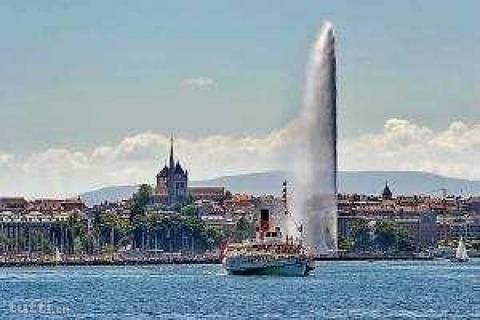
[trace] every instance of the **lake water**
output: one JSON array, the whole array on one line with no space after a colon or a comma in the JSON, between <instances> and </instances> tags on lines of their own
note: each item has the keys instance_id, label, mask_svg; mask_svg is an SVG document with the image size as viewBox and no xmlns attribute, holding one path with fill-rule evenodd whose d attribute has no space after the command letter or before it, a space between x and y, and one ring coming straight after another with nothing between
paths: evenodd
<instances>
[{"instance_id":1,"label":"lake water","mask_svg":"<svg viewBox=\"0 0 480 320\"><path fill-rule=\"evenodd\" d=\"M480 319L480 259L467 264L454 264L447 261L412 262L319 262L312 275L304 278L254 277L227 276L219 265L164 266L146 266L15 268L0 268L0 319L322 319L421 318L433 318Z\"/></svg>"}]
</instances>

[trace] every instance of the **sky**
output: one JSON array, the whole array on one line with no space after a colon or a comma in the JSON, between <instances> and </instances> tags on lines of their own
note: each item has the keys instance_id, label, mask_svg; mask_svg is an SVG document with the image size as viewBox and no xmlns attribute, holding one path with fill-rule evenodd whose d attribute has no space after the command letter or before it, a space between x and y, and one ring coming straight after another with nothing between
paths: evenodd
<instances>
[{"instance_id":1,"label":"sky","mask_svg":"<svg viewBox=\"0 0 480 320\"><path fill-rule=\"evenodd\" d=\"M43 1L25 2L0 0L0 195L55 196L69 195L111 184L152 183L166 156L169 134L175 134L177 155L189 170L192 179L203 179L229 174L288 168L296 135L296 121L301 105L305 67L311 44L322 21L331 21L336 28L339 126L339 167L344 170L421 170L456 177L480 180L480 170L477 164L480 154L480 29L478 25L479 1L326 1Z\"/></svg>"}]
</instances>

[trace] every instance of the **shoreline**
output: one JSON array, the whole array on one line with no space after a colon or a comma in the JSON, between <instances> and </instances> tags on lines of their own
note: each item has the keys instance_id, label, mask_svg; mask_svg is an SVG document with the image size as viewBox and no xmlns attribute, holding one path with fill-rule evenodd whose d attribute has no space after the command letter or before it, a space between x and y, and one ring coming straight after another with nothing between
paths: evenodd
<instances>
[{"instance_id":1,"label":"shoreline","mask_svg":"<svg viewBox=\"0 0 480 320\"><path fill-rule=\"evenodd\" d=\"M323 257L315 257L313 261L393 261L397 260L404 261L428 261L435 260L435 257L431 256L424 256L426 257L420 256L351 256L331 257L325 256Z\"/></svg>"},{"instance_id":2,"label":"shoreline","mask_svg":"<svg viewBox=\"0 0 480 320\"><path fill-rule=\"evenodd\" d=\"M193 265L204 264L211 265L222 264L219 258L214 256L206 257L201 257L195 256L191 257L187 256L179 256L177 257L170 257L143 259L103 259L81 260L51 261L32 261L28 260L10 261L0 261L0 268L5 267L42 267L65 266L125 266L148 265ZM315 257L313 261L430 261L437 260L440 258L429 257L407 256L369 256L357 257L353 256L349 257L344 256L342 257Z\"/></svg>"},{"instance_id":3,"label":"shoreline","mask_svg":"<svg viewBox=\"0 0 480 320\"><path fill-rule=\"evenodd\" d=\"M208 264L212 265L216 264L220 264L220 260L209 260L195 261L173 261L169 262L151 261L91 261L85 262L81 261L57 262L14 262L0 263L0 268L9 267L44 267L67 266L129 266L152 265L189 265Z\"/></svg>"}]
</instances>

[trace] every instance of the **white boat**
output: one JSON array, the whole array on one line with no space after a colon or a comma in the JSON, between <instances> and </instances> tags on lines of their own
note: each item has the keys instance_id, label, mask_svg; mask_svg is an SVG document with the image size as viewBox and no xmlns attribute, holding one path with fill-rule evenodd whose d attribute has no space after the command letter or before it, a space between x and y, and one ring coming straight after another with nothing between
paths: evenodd
<instances>
[{"instance_id":1,"label":"white boat","mask_svg":"<svg viewBox=\"0 0 480 320\"><path fill-rule=\"evenodd\" d=\"M309 254L308 250L299 243L276 241L270 241L264 242L255 240L249 242L234 244L228 246L222 262L225 269L229 274L236 275L268 275L291 276L306 276L315 268L313 259L313 255Z\"/></svg>"},{"instance_id":2,"label":"white boat","mask_svg":"<svg viewBox=\"0 0 480 320\"><path fill-rule=\"evenodd\" d=\"M459 241L458 246L456 250L455 257L452 258L451 261L456 262L467 262L469 261L469 257L467 253L465 242L463 239L463 237L461 237Z\"/></svg>"},{"instance_id":3,"label":"white boat","mask_svg":"<svg viewBox=\"0 0 480 320\"><path fill-rule=\"evenodd\" d=\"M229 274L236 275L267 275L290 276L306 276L315 268L312 254L309 249L303 246L301 241L288 237L283 238L280 227L273 227L270 221L270 215L269 210L261 210L260 219L257 225L257 235L255 239L240 243L236 243L226 246L223 254L222 265ZM284 184L284 199L286 199L286 181Z\"/></svg>"},{"instance_id":4,"label":"white boat","mask_svg":"<svg viewBox=\"0 0 480 320\"><path fill-rule=\"evenodd\" d=\"M60 263L63 262L63 258L61 253L57 247L55 249L55 261L56 263Z\"/></svg>"}]
</instances>

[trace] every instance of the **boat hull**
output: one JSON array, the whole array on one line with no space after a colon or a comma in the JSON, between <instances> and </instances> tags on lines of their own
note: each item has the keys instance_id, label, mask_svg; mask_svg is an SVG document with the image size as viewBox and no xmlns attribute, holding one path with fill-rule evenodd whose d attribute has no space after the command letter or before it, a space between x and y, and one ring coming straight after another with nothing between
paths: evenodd
<instances>
[{"instance_id":1,"label":"boat hull","mask_svg":"<svg viewBox=\"0 0 480 320\"><path fill-rule=\"evenodd\" d=\"M265 262L247 261L238 257L236 258L227 259L224 263L224 267L229 274L234 275L241 275L245 276L254 275L262 275L283 276L296 277L308 275L314 268L313 263L306 260L301 261L297 259L289 260L277 260Z\"/></svg>"}]
</instances>

